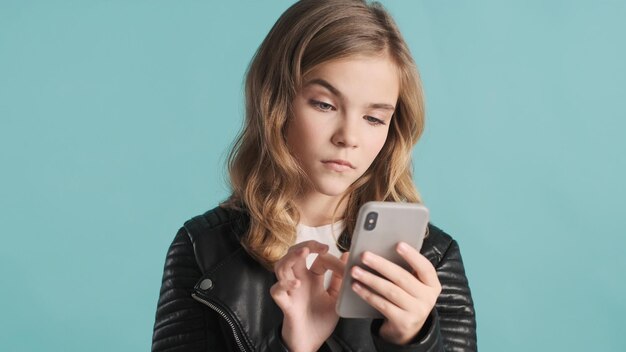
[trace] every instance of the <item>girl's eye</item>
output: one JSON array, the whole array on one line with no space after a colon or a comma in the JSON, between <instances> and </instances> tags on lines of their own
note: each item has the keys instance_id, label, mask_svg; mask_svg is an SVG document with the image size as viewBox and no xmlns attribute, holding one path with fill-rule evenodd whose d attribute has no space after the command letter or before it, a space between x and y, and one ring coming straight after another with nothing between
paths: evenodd
<instances>
[{"instance_id":1,"label":"girl's eye","mask_svg":"<svg viewBox=\"0 0 626 352\"><path fill-rule=\"evenodd\" d=\"M322 111L330 111L334 109L335 108L331 105L327 103L319 101L314 100L310 100L310 104Z\"/></svg>"},{"instance_id":2,"label":"girl's eye","mask_svg":"<svg viewBox=\"0 0 626 352\"><path fill-rule=\"evenodd\" d=\"M313 100L309 100L310 104L319 110L323 112L326 112L331 111L336 109L330 104L321 101ZM370 116L365 115L365 119L369 122L368 123L375 126L381 125L385 125L384 121L380 119Z\"/></svg>"},{"instance_id":3,"label":"girl's eye","mask_svg":"<svg viewBox=\"0 0 626 352\"><path fill-rule=\"evenodd\" d=\"M377 118L370 116L365 116L366 119L370 124L375 125L383 125L385 124L384 121L381 120Z\"/></svg>"}]
</instances>

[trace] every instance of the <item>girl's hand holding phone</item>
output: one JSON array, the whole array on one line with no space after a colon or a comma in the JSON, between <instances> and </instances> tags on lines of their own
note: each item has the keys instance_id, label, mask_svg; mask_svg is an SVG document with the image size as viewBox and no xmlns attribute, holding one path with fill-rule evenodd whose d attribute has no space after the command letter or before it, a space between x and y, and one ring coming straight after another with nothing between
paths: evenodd
<instances>
[{"instance_id":1,"label":"girl's hand holding phone","mask_svg":"<svg viewBox=\"0 0 626 352\"><path fill-rule=\"evenodd\" d=\"M335 307L347 258L347 252L339 259L328 253L328 246L316 241L307 241L296 244L289 249L287 254L276 263L274 268L278 281L270 289L271 296L283 312L284 316L281 334L284 342L290 351L316 351L332 333L339 319ZM324 273L330 269L333 273L328 289L324 289ZM306 257L312 253L318 253L317 257L308 270L306 266Z\"/></svg>"},{"instance_id":2,"label":"girl's hand holding phone","mask_svg":"<svg viewBox=\"0 0 626 352\"><path fill-rule=\"evenodd\" d=\"M413 270L414 274L408 271L384 258L369 252L364 252L361 259L363 264L374 270L383 276L378 276L356 266L352 268L350 275L359 282L353 282L352 289L369 304L384 315L385 320L379 331L380 336L387 341L400 345L409 343L419 332L433 308L442 289L435 269L431 262L414 248L401 241L396 247L396 251L403 257Z\"/></svg>"}]
</instances>

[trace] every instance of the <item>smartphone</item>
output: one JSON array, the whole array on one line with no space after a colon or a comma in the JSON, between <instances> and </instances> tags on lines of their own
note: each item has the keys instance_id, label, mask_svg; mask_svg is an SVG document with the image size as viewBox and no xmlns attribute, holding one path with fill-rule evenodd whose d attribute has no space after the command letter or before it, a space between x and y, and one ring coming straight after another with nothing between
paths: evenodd
<instances>
[{"instance_id":1,"label":"smartphone","mask_svg":"<svg viewBox=\"0 0 626 352\"><path fill-rule=\"evenodd\" d=\"M336 307L338 315L345 318L383 318L382 314L357 295L351 287L354 280L350 274L352 267L357 264L362 268L378 275L375 271L363 265L360 259L363 252L368 251L383 257L408 270L413 271L405 260L399 255L395 249L398 242L405 242L420 251L429 220L429 211L424 205L417 203L385 202L367 202L360 207L352 238L349 257L345 268L344 277Z\"/></svg>"}]
</instances>

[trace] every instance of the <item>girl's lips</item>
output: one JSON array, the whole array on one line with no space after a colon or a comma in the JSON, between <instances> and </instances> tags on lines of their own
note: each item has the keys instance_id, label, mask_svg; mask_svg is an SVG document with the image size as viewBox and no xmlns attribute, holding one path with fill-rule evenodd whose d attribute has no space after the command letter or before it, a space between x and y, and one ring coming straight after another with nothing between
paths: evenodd
<instances>
[{"instance_id":1,"label":"girl's lips","mask_svg":"<svg viewBox=\"0 0 626 352\"><path fill-rule=\"evenodd\" d=\"M336 163L341 165L345 165L353 169L355 168L349 161L341 159L333 159L331 160L324 160L321 162L326 163Z\"/></svg>"},{"instance_id":2,"label":"girl's lips","mask_svg":"<svg viewBox=\"0 0 626 352\"><path fill-rule=\"evenodd\" d=\"M352 169L351 165L344 164L334 161L323 161L323 164L329 169L339 172L344 172Z\"/></svg>"}]
</instances>

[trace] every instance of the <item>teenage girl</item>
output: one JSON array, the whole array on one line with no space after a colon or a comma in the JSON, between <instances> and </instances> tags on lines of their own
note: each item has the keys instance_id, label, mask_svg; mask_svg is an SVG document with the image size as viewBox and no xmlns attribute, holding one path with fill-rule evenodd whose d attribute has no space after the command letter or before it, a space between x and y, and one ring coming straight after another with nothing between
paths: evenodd
<instances>
[{"instance_id":1,"label":"teenage girl","mask_svg":"<svg viewBox=\"0 0 626 352\"><path fill-rule=\"evenodd\" d=\"M394 21L380 4L354 0L306 0L297 2L282 14L256 52L247 71L245 90L246 115L243 129L229 155L230 197L215 208L186 222L177 234L167 254L152 343L153 351L453 351L476 351L474 307L457 242L431 223L420 253L402 242L395 248L413 270L408 271L372 253L364 253L363 264L381 274L375 275L358 267L348 272L357 282L350 288L384 315L384 319L342 319L335 313L335 306L359 206L369 201L422 202L412 179L411 151L424 130L424 104L421 84L413 58Z\"/></svg>"}]
</instances>

